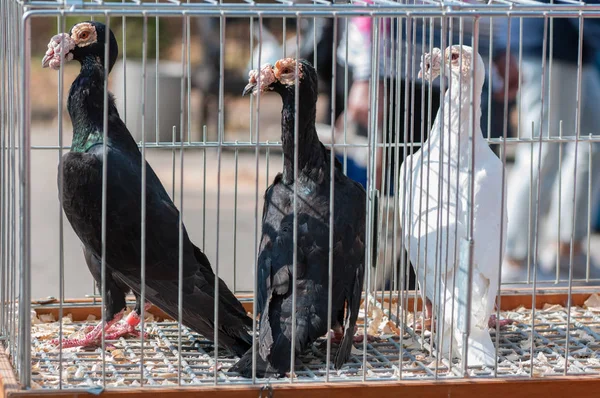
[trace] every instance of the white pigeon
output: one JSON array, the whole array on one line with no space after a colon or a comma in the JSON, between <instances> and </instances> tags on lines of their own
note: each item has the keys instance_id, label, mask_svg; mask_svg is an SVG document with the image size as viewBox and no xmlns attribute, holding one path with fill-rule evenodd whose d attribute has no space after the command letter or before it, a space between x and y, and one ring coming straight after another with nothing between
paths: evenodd
<instances>
[{"instance_id":1,"label":"white pigeon","mask_svg":"<svg viewBox=\"0 0 600 398\"><path fill-rule=\"evenodd\" d=\"M415 269L423 300L427 303L426 316L434 325L434 341L443 358L462 358L465 334L466 304L468 288L468 236L470 189L470 155L472 143L469 137L474 116L474 169L472 287L470 330L468 341L468 366L493 366L496 362L495 350L488 328L495 323L495 317L490 318L494 308L507 227L506 208L502 219L502 183L503 163L492 151L483 137L480 125L481 112L480 103L485 74L484 62L479 54L474 54L471 47L455 45L447 48L442 55L440 48L434 48L432 53L423 55L419 77L432 81L440 75L443 61L448 82L444 98L444 107L439 110L428 138L417 153L407 157L400 169L399 181L400 215L405 244L411 263ZM471 96L471 68L475 62L474 94ZM473 103L473 116L471 110L471 97Z\"/></svg>"}]
</instances>

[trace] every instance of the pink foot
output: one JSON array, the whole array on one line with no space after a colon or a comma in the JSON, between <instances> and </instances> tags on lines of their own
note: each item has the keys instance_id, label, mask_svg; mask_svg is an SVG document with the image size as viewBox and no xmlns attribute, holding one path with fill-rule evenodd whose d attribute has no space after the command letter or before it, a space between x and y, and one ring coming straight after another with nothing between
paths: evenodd
<instances>
[{"instance_id":1,"label":"pink foot","mask_svg":"<svg viewBox=\"0 0 600 398\"><path fill-rule=\"evenodd\" d=\"M86 334L91 332L94 328L94 326L89 325L84 328L84 333L86 333Z\"/></svg>"},{"instance_id":2,"label":"pink foot","mask_svg":"<svg viewBox=\"0 0 600 398\"><path fill-rule=\"evenodd\" d=\"M496 315L491 315L488 322L488 327L491 328L496 328L497 324L501 328L502 328L510 324L514 324L518 321L511 319L507 319L497 320L497 319Z\"/></svg>"},{"instance_id":3,"label":"pink foot","mask_svg":"<svg viewBox=\"0 0 600 398\"><path fill-rule=\"evenodd\" d=\"M131 335L138 337L141 335L141 332L136 329L136 327L141 321L139 314L135 311L131 311L125 320L125 324L114 327L115 330L110 334L110 340L114 340L124 336ZM146 312L151 306L151 304L146 302L145 305ZM149 336L147 332L144 333L144 338L147 338Z\"/></svg>"},{"instance_id":4,"label":"pink foot","mask_svg":"<svg viewBox=\"0 0 600 398\"><path fill-rule=\"evenodd\" d=\"M414 323L414 327L413 327L416 332L421 332L424 330L431 331L435 329L435 324L432 320L431 318L427 319L424 319L424 323L423 320L419 319Z\"/></svg>"},{"instance_id":5,"label":"pink foot","mask_svg":"<svg viewBox=\"0 0 600 398\"><path fill-rule=\"evenodd\" d=\"M136 327L126 323L123 325L119 325L112 328L110 333L106 334L106 340L116 340L122 337L133 336L138 337L142 334L135 328ZM147 339L149 335L146 331L144 334L144 338Z\"/></svg>"},{"instance_id":6,"label":"pink foot","mask_svg":"<svg viewBox=\"0 0 600 398\"><path fill-rule=\"evenodd\" d=\"M344 336L343 330L340 326L340 328L336 328L331 330L332 335L331 339L332 343L339 344L340 344ZM355 343L359 343L363 342L364 338L364 335L354 335L353 338L353 342ZM370 342L375 341L376 337L369 335L367 335L367 341ZM356 333L357 329L357 327L355 327L354 333Z\"/></svg>"},{"instance_id":7,"label":"pink foot","mask_svg":"<svg viewBox=\"0 0 600 398\"><path fill-rule=\"evenodd\" d=\"M355 335L353 338L353 342L356 343L362 343L364 340L364 336L366 335ZM367 342L371 342L376 341L377 338L376 337L371 335L367 335Z\"/></svg>"},{"instance_id":8,"label":"pink foot","mask_svg":"<svg viewBox=\"0 0 600 398\"><path fill-rule=\"evenodd\" d=\"M330 333L332 334L331 341L331 342L336 344L340 344L342 340L344 335L342 329L340 328L335 328L337 329L332 329Z\"/></svg>"},{"instance_id":9,"label":"pink foot","mask_svg":"<svg viewBox=\"0 0 600 398\"><path fill-rule=\"evenodd\" d=\"M105 324L100 323L89 332L81 339L62 339L62 348L80 347L97 346L101 344L101 340L102 332L108 333L115 323L116 323L122 318L124 310L115 315L113 319ZM49 344L55 345L59 345L59 339L53 339ZM111 334L106 334L104 339L108 340L110 335Z\"/></svg>"},{"instance_id":10,"label":"pink foot","mask_svg":"<svg viewBox=\"0 0 600 398\"><path fill-rule=\"evenodd\" d=\"M219 362L217 362L216 370L219 371L223 370L222 369L222 364ZM215 366L214 365L209 368L210 373L211 372L214 372L215 368Z\"/></svg>"},{"instance_id":11,"label":"pink foot","mask_svg":"<svg viewBox=\"0 0 600 398\"><path fill-rule=\"evenodd\" d=\"M413 327L416 332L421 332L425 330L430 331L434 331L436 326L433 318L432 317L432 304L430 300L426 298L425 307L424 319L419 318L414 322Z\"/></svg>"}]
</instances>

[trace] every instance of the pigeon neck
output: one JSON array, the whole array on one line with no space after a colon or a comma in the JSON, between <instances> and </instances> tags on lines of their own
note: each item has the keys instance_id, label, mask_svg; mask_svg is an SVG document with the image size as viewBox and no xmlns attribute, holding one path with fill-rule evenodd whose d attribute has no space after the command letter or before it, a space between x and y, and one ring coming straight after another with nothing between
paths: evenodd
<instances>
[{"instance_id":1,"label":"pigeon neck","mask_svg":"<svg viewBox=\"0 0 600 398\"><path fill-rule=\"evenodd\" d=\"M449 97L454 103L459 105L462 107L469 107L471 99L471 79L469 75L459 79L457 76L453 76L453 78L449 80L449 86L446 92L446 97ZM483 87L483 81L479 81L475 79L474 83L473 98L474 104L476 107L480 107L482 89Z\"/></svg>"},{"instance_id":2,"label":"pigeon neck","mask_svg":"<svg viewBox=\"0 0 600 398\"><path fill-rule=\"evenodd\" d=\"M449 82L450 86L446 91L443 102L444 108L440 108L435 122L435 126L431 132L430 139L432 145L443 146L444 151L452 154L461 153L467 153L470 142L470 132L474 121L475 127L473 134L477 146L484 142L480 127L482 82L475 82L475 88L472 96L473 100L471 105L471 85L469 81L460 81L455 77ZM471 113L471 106L473 107L474 116ZM444 123L442 124L442 114Z\"/></svg>"},{"instance_id":3,"label":"pigeon neck","mask_svg":"<svg viewBox=\"0 0 600 398\"><path fill-rule=\"evenodd\" d=\"M81 69L80 73L71 86L69 94L67 106L71 119L73 127L73 137L71 150L77 152L84 152L94 145L103 142L104 90L104 69L101 60L97 57L89 56L81 61ZM109 94L109 114L116 112L113 96Z\"/></svg>"},{"instance_id":4,"label":"pigeon neck","mask_svg":"<svg viewBox=\"0 0 600 398\"><path fill-rule=\"evenodd\" d=\"M298 108L298 145L297 149L298 153L298 173L299 177L303 174L312 178L314 174L323 175L319 171L323 168L325 157L324 153L325 149L319 141L315 126L316 114L316 101L307 102L303 97ZM283 100L282 117L282 133L281 137L284 156L284 160L283 177L284 183L289 184L294 181L294 160L295 144L294 140L295 128L295 98L293 94L282 96Z\"/></svg>"}]
</instances>

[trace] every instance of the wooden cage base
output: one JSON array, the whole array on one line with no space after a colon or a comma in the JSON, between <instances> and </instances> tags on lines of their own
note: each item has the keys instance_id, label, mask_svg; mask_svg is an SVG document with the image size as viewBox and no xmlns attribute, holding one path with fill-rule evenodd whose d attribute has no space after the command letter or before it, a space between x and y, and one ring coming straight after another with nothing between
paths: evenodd
<instances>
[{"instance_id":1,"label":"wooden cage base","mask_svg":"<svg viewBox=\"0 0 600 398\"><path fill-rule=\"evenodd\" d=\"M583 376L519 377L501 378L472 378L445 380L383 381L314 383L300 382L271 384L266 388L260 379L256 384L215 385L180 387L163 386L155 387L82 390L70 389L66 390L46 389L22 390L17 380L10 359L4 350L0 345L0 391L4 397L91 397L94 393L109 398L125 395L132 397L179 397L183 398L216 394L221 398L269 397L278 398L304 398L307 394L312 398L332 398L350 395L354 398L368 398L381 396L452 397L473 397L479 395L483 397L534 397L548 395L559 397L570 395L579 397L600 397L600 379L599 375ZM82 299L80 300L69 300L63 310L64 314L71 313L74 321L84 320L90 315L101 316L101 307L98 299ZM568 298L563 289L546 289L535 297L536 308L556 304L567 307ZM502 310L508 310L523 306L531 308L532 296L524 291L520 292L515 290L501 297L500 306ZM570 299L573 306L582 306L589 297L591 292L580 289L574 289ZM58 305L43 305L34 303L33 307L39 315L52 314L58 319ZM249 295L239 297L248 311L252 312L252 303ZM157 319L166 315L154 307L149 310ZM408 304L411 308L415 304L410 297Z\"/></svg>"},{"instance_id":2,"label":"wooden cage base","mask_svg":"<svg viewBox=\"0 0 600 398\"><path fill-rule=\"evenodd\" d=\"M471 381L408 382L362 383L333 383L314 385L300 385L296 384L272 386L272 398L336 398L352 396L353 398L404 397L432 398L437 397L459 397L472 398L478 396L488 398L526 397L530 398L550 396L557 397L597 398L600 390L600 377L562 377L547 379L483 380ZM220 398L252 398L269 396L267 391L261 391L261 386L242 386L133 389L103 391L100 396L106 398L119 398L123 397L140 398L192 398L216 395ZM13 398L21 397L28 398L74 398L93 397L92 393L69 391L36 391L26 391L10 392L7 396Z\"/></svg>"},{"instance_id":3,"label":"wooden cage base","mask_svg":"<svg viewBox=\"0 0 600 398\"><path fill-rule=\"evenodd\" d=\"M74 321L84 321L90 314L99 319L101 315L101 298L86 298L84 299L66 299L65 303L70 304L69 308L63 307L64 313L71 313ZM511 310L519 307L532 308L533 298L530 292L526 289L514 289L501 295L499 300L500 310ZM568 296L563 288L548 288L542 290L538 288L538 293L535 297L535 305L538 310L547 305L559 305L566 307L568 303ZM571 306L583 306L592 291L588 288L572 287ZM53 305L41 304L34 302L32 307L38 315L51 314L57 319L59 314L59 305ZM236 294L238 298L248 313L253 313L252 294ZM396 294L391 295L393 299L401 299L406 302L407 308L414 308L415 293L411 291L401 298ZM149 312L159 319L168 318L167 314L155 306L151 306ZM383 292L384 302L389 302L390 292ZM421 299L417 298L416 309L422 310ZM132 295L128 299L128 305L134 300ZM381 297L383 293L376 293L375 297Z\"/></svg>"}]
</instances>

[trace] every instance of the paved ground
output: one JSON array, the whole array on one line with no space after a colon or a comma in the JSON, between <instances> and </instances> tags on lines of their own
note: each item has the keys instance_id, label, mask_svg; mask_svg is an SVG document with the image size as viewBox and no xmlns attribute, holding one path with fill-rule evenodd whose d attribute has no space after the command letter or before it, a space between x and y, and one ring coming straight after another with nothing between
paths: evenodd
<instances>
[{"instance_id":1,"label":"paved ground","mask_svg":"<svg viewBox=\"0 0 600 398\"><path fill-rule=\"evenodd\" d=\"M252 289L255 248L254 233L256 220L255 213L257 208L259 223L262 212L262 196L267 184L265 155L261 157L259 175L259 199L256 205L255 153L240 153L238 161L237 209L237 229L234 228L235 166L234 152L224 151L222 155L220 203L217 199L217 150L207 150L206 185L206 218L203 220L203 158L201 150L185 151L184 206L184 220L192 240L206 252L214 267L218 264L220 274L229 286L233 288L235 275L235 288L239 291ZM33 195L32 215L33 219L32 240L33 248L33 297L58 296L59 270L59 219L62 215L57 198L56 169L58 159L57 150L34 150L32 155ZM66 297L81 297L92 292L92 280L84 262L79 241L65 218L64 225L64 257ZM159 149L147 151L147 158L171 194L173 185L172 162L172 150ZM35 126L33 134L33 145L51 145L57 142L56 127ZM270 154L269 182L281 168L281 158L279 154ZM179 207L179 157L176 161L176 203ZM600 245L595 237L592 246L595 258L600 260ZM217 209L220 217L218 258L217 253ZM70 128L65 127L65 143L70 142ZM234 251L234 234L237 230L236 243Z\"/></svg>"}]
</instances>

